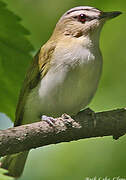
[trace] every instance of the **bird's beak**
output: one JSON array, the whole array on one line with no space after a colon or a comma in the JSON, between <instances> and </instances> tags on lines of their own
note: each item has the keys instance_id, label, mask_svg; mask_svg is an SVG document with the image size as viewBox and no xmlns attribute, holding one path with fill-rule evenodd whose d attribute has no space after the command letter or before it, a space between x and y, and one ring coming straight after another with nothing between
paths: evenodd
<instances>
[{"instance_id":1,"label":"bird's beak","mask_svg":"<svg viewBox=\"0 0 126 180\"><path fill-rule=\"evenodd\" d=\"M119 11L114 11L112 12L102 12L100 16L100 19L105 19L105 20L113 18L118 16L123 13Z\"/></svg>"}]
</instances>

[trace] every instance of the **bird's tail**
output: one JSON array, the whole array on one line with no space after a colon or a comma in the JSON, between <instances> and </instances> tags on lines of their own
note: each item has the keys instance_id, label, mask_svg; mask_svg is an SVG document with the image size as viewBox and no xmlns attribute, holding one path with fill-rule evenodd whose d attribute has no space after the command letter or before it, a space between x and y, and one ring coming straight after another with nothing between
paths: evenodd
<instances>
[{"instance_id":1,"label":"bird's tail","mask_svg":"<svg viewBox=\"0 0 126 180\"><path fill-rule=\"evenodd\" d=\"M22 174L25 164L28 154L29 151L24 151L26 152L21 152L16 154L10 155L6 155L8 156L3 157L0 163L1 164L0 167L8 170L8 175L14 177L18 177Z\"/></svg>"}]
</instances>

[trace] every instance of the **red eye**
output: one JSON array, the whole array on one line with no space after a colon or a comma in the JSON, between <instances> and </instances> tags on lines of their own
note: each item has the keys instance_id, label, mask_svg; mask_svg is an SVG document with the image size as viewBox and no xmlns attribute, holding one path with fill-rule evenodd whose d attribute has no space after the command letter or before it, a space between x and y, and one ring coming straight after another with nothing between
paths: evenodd
<instances>
[{"instance_id":1,"label":"red eye","mask_svg":"<svg viewBox=\"0 0 126 180\"><path fill-rule=\"evenodd\" d=\"M85 14L81 14L78 16L78 20L83 23L86 21L86 15Z\"/></svg>"}]
</instances>

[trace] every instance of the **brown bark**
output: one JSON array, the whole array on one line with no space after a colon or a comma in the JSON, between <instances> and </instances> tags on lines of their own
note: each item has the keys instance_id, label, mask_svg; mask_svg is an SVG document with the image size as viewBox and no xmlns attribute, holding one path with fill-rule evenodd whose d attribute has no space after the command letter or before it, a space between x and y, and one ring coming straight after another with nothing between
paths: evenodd
<instances>
[{"instance_id":1,"label":"brown bark","mask_svg":"<svg viewBox=\"0 0 126 180\"><path fill-rule=\"evenodd\" d=\"M51 144L57 144L55 143L65 142L82 139L87 138L96 137L109 136L113 136L114 138L115 139L119 139L118 138L126 133L126 111L125 109L121 109L95 113L91 110L90 109L86 109L86 110L79 112L76 116L72 118L68 116L64 115L62 115L62 117L57 118L54 124L56 126L52 126L47 123L48 122L43 121L35 123L19 126L0 131L0 156L2 156L19 152L27 150L30 150L31 148L35 148Z\"/></svg>"}]
</instances>

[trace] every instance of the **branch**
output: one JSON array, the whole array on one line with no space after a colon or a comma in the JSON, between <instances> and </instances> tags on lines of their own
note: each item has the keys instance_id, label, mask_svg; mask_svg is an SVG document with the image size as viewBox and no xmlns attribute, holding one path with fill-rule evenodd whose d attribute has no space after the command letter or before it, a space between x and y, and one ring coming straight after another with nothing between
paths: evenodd
<instances>
[{"instance_id":1,"label":"branch","mask_svg":"<svg viewBox=\"0 0 126 180\"><path fill-rule=\"evenodd\" d=\"M114 139L118 139L118 138L126 133L126 109L121 109L103 112L95 113L91 110L90 109L86 109L86 110L79 112L73 119L67 115L62 115L62 117L56 119L55 124L55 126L50 126L47 122L43 121L35 123L19 126L0 131L0 156L16 153L27 150L30 150L31 148L35 148L51 144L57 144L55 143L65 142L82 139L87 138L96 137L109 136L113 136Z\"/></svg>"}]
</instances>

